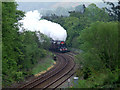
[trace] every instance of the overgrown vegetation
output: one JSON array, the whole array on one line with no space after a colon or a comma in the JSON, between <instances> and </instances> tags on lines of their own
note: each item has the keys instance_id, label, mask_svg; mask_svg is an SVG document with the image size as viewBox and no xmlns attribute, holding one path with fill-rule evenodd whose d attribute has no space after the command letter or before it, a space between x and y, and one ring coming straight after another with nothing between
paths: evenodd
<instances>
[{"instance_id":1,"label":"overgrown vegetation","mask_svg":"<svg viewBox=\"0 0 120 90\"><path fill-rule=\"evenodd\" d=\"M85 80L79 82L79 85L85 88L86 87L90 88L90 87L94 88L99 87L104 87L108 88L113 87L111 88L118 87L120 86L120 85L117 85L120 79L119 72L120 74L120 67L119 63L120 63L118 56L118 22L107 22L109 23L101 22L97 22L93 24L88 28L87 28L82 31L81 30L81 35L80 35L78 40L79 40L81 44L80 47L83 51L84 52L77 56L76 55L77 61L82 67L78 73L79 77L83 77Z\"/></svg>"},{"instance_id":2,"label":"overgrown vegetation","mask_svg":"<svg viewBox=\"0 0 120 90\"><path fill-rule=\"evenodd\" d=\"M32 70L32 74L34 75L46 70L51 66L53 65L54 61L52 58L45 58L45 60L40 62L42 62L42 64L38 63Z\"/></svg>"},{"instance_id":3,"label":"overgrown vegetation","mask_svg":"<svg viewBox=\"0 0 120 90\"><path fill-rule=\"evenodd\" d=\"M20 11L16 9L17 5L15 2L3 2L2 5L2 40L3 41L2 44L2 83L3 87L5 87L10 85L13 83L25 79L23 78L29 75L32 75L32 69L38 62L39 61L47 55L48 51L44 49L50 44L46 41L49 41L46 36L42 35L42 39L44 39L44 41L42 42L40 42L35 32L28 31L21 33L17 30L19 30L17 22L24 16L24 12ZM47 44L47 45L44 44L48 43Z\"/></svg>"}]
</instances>

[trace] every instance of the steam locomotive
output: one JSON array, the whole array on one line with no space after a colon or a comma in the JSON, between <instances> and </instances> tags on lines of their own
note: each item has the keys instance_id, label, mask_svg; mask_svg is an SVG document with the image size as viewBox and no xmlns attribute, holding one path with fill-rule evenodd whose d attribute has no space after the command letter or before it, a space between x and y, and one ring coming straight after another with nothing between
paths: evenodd
<instances>
[{"instance_id":1,"label":"steam locomotive","mask_svg":"<svg viewBox=\"0 0 120 90\"><path fill-rule=\"evenodd\" d=\"M58 52L60 52L64 53L68 51L68 50L64 41L60 41L56 40L57 41L53 40L51 42L50 50Z\"/></svg>"}]
</instances>

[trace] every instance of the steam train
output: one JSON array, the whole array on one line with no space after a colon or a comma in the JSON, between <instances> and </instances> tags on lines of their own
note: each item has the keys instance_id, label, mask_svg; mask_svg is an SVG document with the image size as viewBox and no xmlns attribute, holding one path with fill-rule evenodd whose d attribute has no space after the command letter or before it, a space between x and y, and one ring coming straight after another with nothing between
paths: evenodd
<instances>
[{"instance_id":1,"label":"steam train","mask_svg":"<svg viewBox=\"0 0 120 90\"><path fill-rule=\"evenodd\" d=\"M67 52L68 50L64 41L60 41L56 40L57 41L53 40L51 42L50 50L63 53Z\"/></svg>"}]
</instances>

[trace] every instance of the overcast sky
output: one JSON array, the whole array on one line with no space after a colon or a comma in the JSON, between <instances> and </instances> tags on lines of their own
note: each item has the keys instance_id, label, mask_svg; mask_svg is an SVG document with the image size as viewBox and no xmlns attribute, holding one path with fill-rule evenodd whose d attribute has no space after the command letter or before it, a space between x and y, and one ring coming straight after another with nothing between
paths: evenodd
<instances>
[{"instance_id":1,"label":"overcast sky","mask_svg":"<svg viewBox=\"0 0 120 90\"><path fill-rule=\"evenodd\" d=\"M101 0L16 0L14 1L21 2L104 2ZM113 2L117 2L119 0L104 0L106 1Z\"/></svg>"},{"instance_id":2,"label":"overcast sky","mask_svg":"<svg viewBox=\"0 0 120 90\"><path fill-rule=\"evenodd\" d=\"M34 10L47 9L54 9L58 7L65 7L63 8L75 7L82 4L86 4L84 5L87 6L92 3L94 3L100 8L108 6L103 2L103 0L64 0L64 3L63 0L44 0L44 2L40 2L43 0L16 0L18 4L18 8L19 10L28 11ZM114 1L112 0L104 0L106 1ZM45 2L45 1L49 1L50 2ZM73 2L68 2L68 1L72 1ZM116 1L118 0L113 0ZM52 2L55 1L57 2ZM78 1L80 2L75 2ZM21 2L18 2L19 1ZM83 1L85 2L82 2Z\"/></svg>"}]
</instances>

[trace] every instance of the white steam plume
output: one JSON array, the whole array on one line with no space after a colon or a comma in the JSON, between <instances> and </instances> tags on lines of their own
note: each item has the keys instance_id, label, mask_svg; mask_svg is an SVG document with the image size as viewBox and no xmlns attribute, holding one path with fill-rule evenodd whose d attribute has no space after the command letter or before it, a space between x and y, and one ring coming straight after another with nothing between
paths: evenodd
<instances>
[{"instance_id":1,"label":"white steam plume","mask_svg":"<svg viewBox=\"0 0 120 90\"><path fill-rule=\"evenodd\" d=\"M66 30L58 24L56 23L50 22L52 21L44 20L40 20L42 16L43 15L39 15L41 14L36 10L35 11L31 12L33 11L30 11L26 13L24 18L22 19L24 20L21 20L18 22L23 24L20 29L20 30L18 31L23 32L23 27L27 32L27 30L34 31L39 31L44 34L53 39L54 40L58 40L65 41L67 36Z\"/></svg>"}]
</instances>

